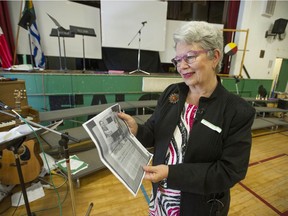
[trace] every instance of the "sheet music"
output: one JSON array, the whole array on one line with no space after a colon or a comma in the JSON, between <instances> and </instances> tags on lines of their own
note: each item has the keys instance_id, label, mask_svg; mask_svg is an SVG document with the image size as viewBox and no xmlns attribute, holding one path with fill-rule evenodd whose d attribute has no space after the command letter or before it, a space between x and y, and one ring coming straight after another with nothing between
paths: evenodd
<instances>
[{"instance_id":1,"label":"sheet music","mask_svg":"<svg viewBox=\"0 0 288 216\"><path fill-rule=\"evenodd\" d=\"M42 129L40 128L36 128L28 124L22 124L18 126L13 128L8 131L0 132L0 145L2 142L6 142L17 138L23 136L27 135L33 132L36 132ZM48 128L53 129L57 128L63 121L64 120L60 120L60 121L54 123L47 126ZM44 130L42 133L42 135L48 132Z\"/></svg>"},{"instance_id":2,"label":"sheet music","mask_svg":"<svg viewBox=\"0 0 288 216\"><path fill-rule=\"evenodd\" d=\"M21 136L26 135L32 132L32 128L35 131L39 130L39 128L35 128L31 126L29 126L25 124L12 128L11 130L3 132L0 132L0 143L6 141L12 140Z\"/></svg>"},{"instance_id":3,"label":"sheet music","mask_svg":"<svg viewBox=\"0 0 288 216\"><path fill-rule=\"evenodd\" d=\"M118 117L117 114L120 110L120 104L115 104L102 112L93 118L84 123L83 126L96 146L101 160L106 167L117 177L134 196L136 196L145 174L142 167L149 164L152 158L152 154L145 148L143 146L130 131L128 127L123 120Z\"/></svg>"},{"instance_id":4,"label":"sheet music","mask_svg":"<svg viewBox=\"0 0 288 216\"><path fill-rule=\"evenodd\" d=\"M49 16L56 26L60 28L61 27L62 27L57 20L47 13L48 17Z\"/></svg>"}]
</instances>

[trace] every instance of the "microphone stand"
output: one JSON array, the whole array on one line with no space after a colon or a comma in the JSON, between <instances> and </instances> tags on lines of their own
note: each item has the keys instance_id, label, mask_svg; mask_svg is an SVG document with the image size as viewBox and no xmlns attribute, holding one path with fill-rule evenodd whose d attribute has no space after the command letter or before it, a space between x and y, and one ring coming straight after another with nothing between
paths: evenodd
<instances>
[{"instance_id":1,"label":"microphone stand","mask_svg":"<svg viewBox=\"0 0 288 216\"><path fill-rule=\"evenodd\" d=\"M129 74L132 74L136 72L141 72L145 74L149 75L151 74L145 71L140 69L140 57L141 59L140 55L141 49L140 50L141 44L141 32L147 22L145 20L143 23L142 21L142 25L141 27L137 32L130 42L128 44L129 47L132 42L136 37L138 34L138 66L136 70L129 72Z\"/></svg>"},{"instance_id":2,"label":"microphone stand","mask_svg":"<svg viewBox=\"0 0 288 216\"><path fill-rule=\"evenodd\" d=\"M71 140L75 142L80 142L79 140L71 136L66 133L62 133L34 122L27 120L24 121L28 123L28 124L54 133L61 136L61 138L59 142L59 145L63 147L66 161L67 173L69 185L70 195L71 199L72 209L73 216L77 215L76 214L76 207L75 200L74 191L72 183L72 177L71 173L70 160L68 146L68 141ZM27 214L28 216L32 216L30 209L26 191L25 189L24 182L22 182L21 186L26 208ZM11 109L16 115L0 110L0 114L1 113L14 117L16 119L22 118L15 110ZM86 215L89 215L90 212L92 207L93 207L93 203L90 203ZM19 177L21 181L21 175L23 180L23 176L21 171L21 167L20 166L19 173ZM15 157L17 160L17 155L15 155ZM18 164L16 160L16 165ZM23 142L24 142L25 138L23 141L21 140Z\"/></svg>"}]
</instances>

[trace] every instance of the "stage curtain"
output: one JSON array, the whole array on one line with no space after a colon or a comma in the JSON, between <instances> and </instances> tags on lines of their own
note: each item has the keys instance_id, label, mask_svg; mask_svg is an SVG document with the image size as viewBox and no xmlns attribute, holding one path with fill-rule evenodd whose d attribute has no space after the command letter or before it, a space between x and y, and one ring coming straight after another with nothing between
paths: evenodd
<instances>
[{"instance_id":1,"label":"stage curtain","mask_svg":"<svg viewBox=\"0 0 288 216\"><path fill-rule=\"evenodd\" d=\"M11 26L10 17L8 8L8 4L7 1L0 1L0 25L4 34L6 38L7 44L11 54L15 53L14 52L15 47L13 34Z\"/></svg>"},{"instance_id":2,"label":"stage curtain","mask_svg":"<svg viewBox=\"0 0 288 216\"><path fill-rule=\"evenodd\" d=\"M135 70L138 69L138 50L133 49L115 48L110 48L104 47L106 48L102 48L102 58L107 70L122 70L126 72L130 72ZM162 72L159 54L159 52L154 51L140 50L140 70L143 70L147 72L152 73Z\"/></svg>"},{"instance_id":3,"label":"stage curtain","mask_svg":"<svg viewBox=\"0 0 288 216\"><path fill-rule=\"evenodd\" d=\"M236 29L237 25L239 10L240 5L240 1L238 0L234 0L236 1L229 1L228 10L228 14L226 18L226 23L224 27L226 29ZM227 74L229 74L229 70L231 62L231 58L228 57L230 56L224 55L223 64L223 68L222 73ZM224 35L224 45L226 45L228 43L233 41L232 34L231 32L225 32Z\"/></svg>"}]
</instances>

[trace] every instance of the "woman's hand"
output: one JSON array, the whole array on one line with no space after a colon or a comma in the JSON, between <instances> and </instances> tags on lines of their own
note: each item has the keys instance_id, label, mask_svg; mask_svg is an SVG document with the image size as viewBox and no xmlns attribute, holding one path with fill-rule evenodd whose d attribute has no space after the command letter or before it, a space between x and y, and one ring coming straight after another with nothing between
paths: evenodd
<instances>
[{"instance_id":1,"label":"woman's hand","mask_svg":"<svg viewBox=\"0 0 288 216\"><path fill-rule=\"evenodd\" d=\"M125 121L127 124L132 134L135 136L137 135L138 127L138 125L133 117L129 115L122 112L120 112L119 114L118 112L118 117Z\"/></svg>"},{"instance_id":2,"label":"woman's hand","mask_svg":"<svg viewBox=\"0 0 288 216\"><path fill-rule=\"evenodd\" d=\"M146 172L144 178L144 179L149 180L154 183L158 182L168 177L169 167L166 165L159 165L155 166L143 166L144 171Z\"/></svg>"}]
</instances>

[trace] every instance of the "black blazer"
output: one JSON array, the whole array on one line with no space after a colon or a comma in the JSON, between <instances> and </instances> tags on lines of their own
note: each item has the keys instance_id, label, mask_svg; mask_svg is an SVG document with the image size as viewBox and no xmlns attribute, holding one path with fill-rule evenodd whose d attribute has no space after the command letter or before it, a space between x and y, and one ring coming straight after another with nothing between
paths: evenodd
<instances>
[{"instance_id":1,"label":"black blazer","mask_svg":"<svg viewBox=\"0 0 288 216\"><path fill-rule=\"evenodd\" d=\"M190 131L188 144L183 163L169 166L169 171L167 182L169 188L176 189L181 191L181 200L180 209L181 215L190 216L223 215L228 215L230 200L230 188L245 177L247 170L249 161L251 145L251 128L255 114L254 108L240 97L229 92L218 82L217 87L209 98L201 97L192 130ZM142 144L146 147L154 147L153 165L164 164L164 160L167 152L168 146L176 126L179 121L181 112L185 103L189 88L185 83L171 84L161 95L156 108L150 119L143 125L139 125L137 137ZM169 96L172 94L179 95L179 100L175 103L170 103ZM153 193L155 194L159 183L153 184Z\"/></svg>"}]
</instances>

